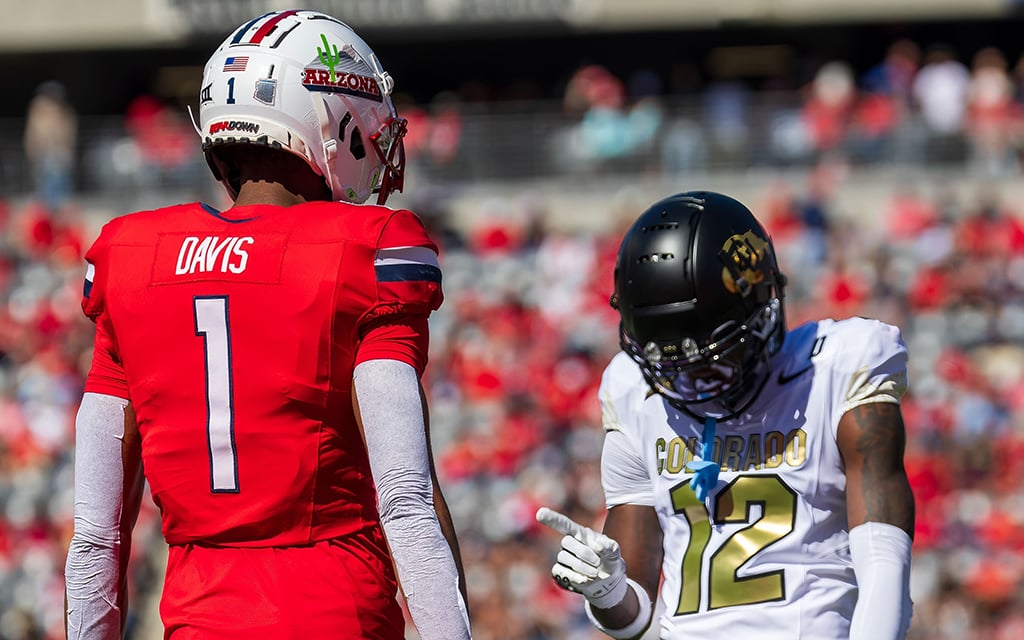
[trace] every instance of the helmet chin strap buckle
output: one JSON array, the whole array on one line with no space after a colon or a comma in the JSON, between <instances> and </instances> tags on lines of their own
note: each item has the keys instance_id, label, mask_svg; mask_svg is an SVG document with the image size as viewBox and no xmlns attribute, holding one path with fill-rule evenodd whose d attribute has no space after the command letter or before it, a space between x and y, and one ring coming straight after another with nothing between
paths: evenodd
<instances>
[{"instance_id":1,"label":"helmet chin strap buckle","mask_svg":"<svg viewBox=\"0 0 1024 640\"><path fill-rule=\"evenodd\" d=\"M329 113L324 96L317 95L312 102L318 120L320 124L322 144L328 166L337 158L337 140L332 134L332 127Z\"/></svg>"},{"instance_id":2,"label":"helmet chin strap buckle","mask_svg":"<svg viewBox=\"0 0 1024 640\"><path fill-rule=\"evenodd\" d=\"M318 95L312 101L314 110L320 123L322 146L325 158L324 167L325 171L324 178L335 199L339 197L334 192L334 163L338 155L338 143L336 138L331 135L330 115L324 97Z\"/></svg>"},{"instance_id":3,"label":"helmet chin strap buckle","mask_svg":"<svg viewBox=\"0 0 1024 640\"><path fill-rule=\"evenodd\" d=\"M337 141L334 139L329 139L323 143L323 147L326 159L329 163L334 161L337 157Z\"/></svg>"}]
</instances>

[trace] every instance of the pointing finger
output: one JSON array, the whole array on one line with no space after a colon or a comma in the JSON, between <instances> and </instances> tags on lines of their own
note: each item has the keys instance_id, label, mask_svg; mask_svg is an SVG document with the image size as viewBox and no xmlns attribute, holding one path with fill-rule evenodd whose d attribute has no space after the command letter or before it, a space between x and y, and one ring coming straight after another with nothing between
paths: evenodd
<instances>
[{"instance_id":1,"label":"pointing finger","mask_svg":"<svg viewBox=\"0 0 1024 640\"><path fill-rule=\"evenodd\" d=\"M537 521L565 535L573 536L582 539L585 537L585 528L567 516L546 507L542 507L537 510L536 517Z\"/></svg>"}]
</instances>

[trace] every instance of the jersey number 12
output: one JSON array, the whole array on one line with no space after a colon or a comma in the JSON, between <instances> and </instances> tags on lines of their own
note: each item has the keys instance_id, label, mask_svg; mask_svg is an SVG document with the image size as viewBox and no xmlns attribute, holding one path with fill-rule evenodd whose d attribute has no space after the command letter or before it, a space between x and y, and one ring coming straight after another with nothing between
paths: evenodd
<instances>
[{"instance_id":1,"label":"jersey number 12","mask_svg":"<svg viewBox=\"0 0 1024 640\"><path fill-rule=\"evenodd\" d=\"M779 570L740 576L740 569L758 553L792 532L795 527L797 494L777 475L736 477L711 499L711 513L696 497L688 482L680 483L669 492L674 510L689 522L690 534L681 569L681 592L675 615L698 613L702 590L707 589L708 610L734 606L782 600L785 596L783 572ZM745 524L715 548L709 545L712 538L712 525ZM754 518L751 510L754 505L760 505L761 516ZM710 553L704 574L704 555Z\"/></svg>"}]
</instances>

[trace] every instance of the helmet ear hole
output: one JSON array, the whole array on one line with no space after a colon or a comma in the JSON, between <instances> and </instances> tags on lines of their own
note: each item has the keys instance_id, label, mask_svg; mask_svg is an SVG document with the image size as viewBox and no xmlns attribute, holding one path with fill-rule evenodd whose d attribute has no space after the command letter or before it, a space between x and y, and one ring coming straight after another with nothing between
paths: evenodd
<instances>
[{"instance_id":1,"label":"helmet ear hole","mask_svg":"<svg viewBox=\"0 0 1024 640\"><path fill-rule=\"evenodd\" d=\"M349 148L352 155L356 160L361 160L366 157L366 153L359 127L354 127Z\"/></svg>"},{"instance_id":2,"label":"helmet ear hole","mask_svg":"<svg viewBox=\"0 0 1024 640\"><path fill-rule=\"evenodd\" d=\"M343 143L345 139L345 131L352 118L351 112L346 112L342 118L339 124L338 133L338 140Z\"/></svg>"}]
</instances>

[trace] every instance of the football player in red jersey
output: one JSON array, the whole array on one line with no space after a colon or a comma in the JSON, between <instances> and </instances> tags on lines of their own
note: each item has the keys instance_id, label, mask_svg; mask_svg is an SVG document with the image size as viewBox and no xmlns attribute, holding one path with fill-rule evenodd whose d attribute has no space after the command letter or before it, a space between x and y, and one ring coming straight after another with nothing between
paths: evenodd
<instances>
[{"instance_id":1,"label":"football player in red jersey","mask_svg":"<svg viewBox=\"0 0 1024 640\"><path fill-rule=\"evenodd\" d=\"M166 638L401 639L406 625L396 595L400 580L413 622L423 640L458 640L471 638L457 538L434 472L420 378L428 356L428 317L443 301L436 247L413 212L384 207L388 194L402 187L404 122L389 97L394 83L367 44L343 22L313 11L283 11L261 15L230 34L205 65L198 123L206 160L235 201L225 212L197 202L126 215L108 222L89 251L82 309L96 324L93 360L77 419L75 528L66 563L68 637L95 640L117 639L124 633L126 563L145 476L161 515L169 556L160 609ZM376 205L361 204L376 192Z\"/></svg>"}]
</instances>

